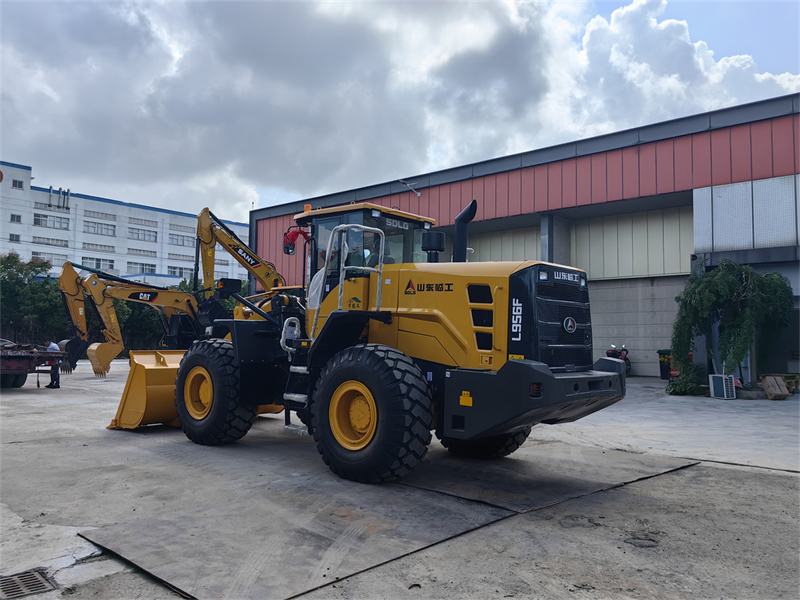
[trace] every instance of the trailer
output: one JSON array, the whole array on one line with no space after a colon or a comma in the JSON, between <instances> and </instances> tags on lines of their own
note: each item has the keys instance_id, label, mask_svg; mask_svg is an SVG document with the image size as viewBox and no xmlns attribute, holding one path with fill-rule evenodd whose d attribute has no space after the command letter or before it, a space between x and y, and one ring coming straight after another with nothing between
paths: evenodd
<instances>
[{"instance_id":1,"label":"trailer","mask_svg":"<svg viewBox=\"0 0 800 600\"><path fill-rule=\"evenodd\" d=\"M29 373L44 373L49 374L51 367L59 361L66 361L68 356L66 352L49 351L44 347L31 344L22 345L0 338L0 388L18 388L24 385Z\"/></svg>"}]
</instances>

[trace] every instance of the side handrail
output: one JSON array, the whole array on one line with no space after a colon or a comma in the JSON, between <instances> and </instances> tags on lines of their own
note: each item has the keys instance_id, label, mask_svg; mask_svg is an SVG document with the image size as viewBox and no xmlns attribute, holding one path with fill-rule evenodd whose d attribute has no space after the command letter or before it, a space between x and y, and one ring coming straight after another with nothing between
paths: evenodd
<instances>
[{"instance_id":1,"label":"side handrail","mask_svg":"<svg viewBox=\"0 0 800 600\"><path fill-rule=\"evenodd\" d=\"M331 260L334 239L340 233L349 230L371 232L379 236L380 246L377 268L365 266L345 266L344 261L349 253L346 235L342 240L342 250L340 254L343 258L340 268L338 304L338 310L342 310L343 302L343 286L347 272L356 272L378 273L378 286L376 292L376 311L380 310L382 295L382 272L384 264L385 233L380 229L358 224L346 224L334 227L328 241L323 271L326 275L328 266ZM313 343L325 290L324 285L319 288L319 296L310 338Z\"/></svg>"}]
</instances>

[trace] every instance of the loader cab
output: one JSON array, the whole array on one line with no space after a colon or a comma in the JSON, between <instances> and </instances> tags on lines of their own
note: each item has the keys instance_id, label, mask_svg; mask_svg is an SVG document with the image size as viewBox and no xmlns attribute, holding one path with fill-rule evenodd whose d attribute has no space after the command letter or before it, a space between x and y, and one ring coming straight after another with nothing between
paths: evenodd
<instances>
[{"instance_id":1,"label":"loader cab","mask_svg":"<svg viewBox=\"0 0 800 600\"><path fill-rule=\"evenodd\" d=\"M309 226L311 235L307 248L306 282L311 282L324 265L331 234L336 226L346 224L362 225L382 230L385 235L385 241L383 261L384 266L396 264L427 262L427 255L422 249L422 234L434 225L435 220L368 203L359 203L325 209L309 210L294 217L299 226ZM326 296L338 283L343 258L345 266L376 267L379 261L378 253L379 249L378 235L364 231L351 230L337 234L331 247L332 257L328 265L328 272L324 276Z\"/></svg>"}]
</instances>

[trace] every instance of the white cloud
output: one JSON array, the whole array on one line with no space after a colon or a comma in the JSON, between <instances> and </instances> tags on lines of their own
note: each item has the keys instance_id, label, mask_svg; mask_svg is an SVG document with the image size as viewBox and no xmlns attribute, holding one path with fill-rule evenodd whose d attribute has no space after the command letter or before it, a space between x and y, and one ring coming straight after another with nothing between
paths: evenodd
<instances>
[{"instance_id":1,"label":"white cloud","mask_svg":"<svg viewBox=\"0 0 800 600\"><path fill-rule=\"evenodd\" d=\"M762 73L750 56L716 57L703 41L692 42L689 23L662 18L666 2L637 0L606 18L592 16L589 2L512 3L317 3L5 3L3 9L2 159L32 165L39 184L67 187L85 193L195 212L207 204L229 219L245 220L252 202L266 203L347 189L800 90L800 75ZM797 39L787 41L787 51L795 51Z\"/></svg>"}]
</instances>

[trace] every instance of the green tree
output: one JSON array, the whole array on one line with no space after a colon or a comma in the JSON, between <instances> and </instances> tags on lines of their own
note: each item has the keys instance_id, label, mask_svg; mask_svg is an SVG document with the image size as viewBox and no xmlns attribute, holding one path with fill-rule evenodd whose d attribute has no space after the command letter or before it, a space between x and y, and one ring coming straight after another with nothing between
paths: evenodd
<instances>
[{"instance_id":1,"label":"green tree","mask_svg":"<svg viewBox=\"0 0 800 600\"><path fill-rule=\"evenodd\" d=\"M26 262L21 261L16 252L0 256L0 321L4 336L16 341L43 344L48 341L66 338L69 334L68 323L60 297L57 282L49 279L48 273L52 267L49 262L36 259Z\"/></svg>"},{"instance_id":2,"label":"green tree","mask_svg":"<svg viewBox=\"0 0 800 600\"><path fill-rule=\"evenodd\" d=\"M188 280L183 278L175 287L178 291L189 293L194 293L194 279L193 277ZM237 304L236 300L232 298L217 301L227 310L232 311ZM243 281L238 292L240 294L246 293L247 286L247 282ZM197 286L201 289L202 289L202 286Z\"/></svg>"},{"instance_id":3,"label":"green tree","mask_svg":"<svg viewBox=\"0 0 800 600\"><path fill-rule=\"evenodd\" d=\"M693 371L689 363L689 353L695 349L694 338L702 334L710 342L706 344L709 360L716 358L717 362L724 365L725 374L731 374L740 364L754 343L757 334L765 335L775 328L788 326L793 306L793 292L787 279L776 273L760 274L748 265L741 265L725 259L714 269L706 271L704 265L699 265L690 276L682 293L676 297L678 314L673 327L672 342L672 359L684 378L671 388L685 392ZM718 354L714 356L711 340L714 324L718 326L719 335Z\"/></svg>"}]
</instances>

